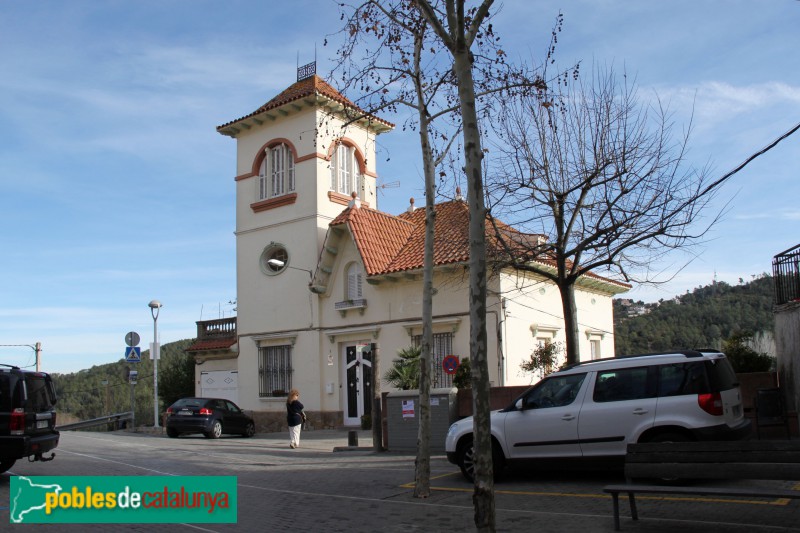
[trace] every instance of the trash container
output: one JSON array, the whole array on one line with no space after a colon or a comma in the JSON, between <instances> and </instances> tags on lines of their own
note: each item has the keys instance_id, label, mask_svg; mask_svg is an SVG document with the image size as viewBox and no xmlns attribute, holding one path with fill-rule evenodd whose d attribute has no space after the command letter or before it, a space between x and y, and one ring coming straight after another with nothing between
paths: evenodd
<instances>
[{"instance_id":1,"label":"trash container","mask_svg":"<svg viewBox=\"0 0 800 533\"><path fill-rule=\"evenodd\" d=\"M387 421L388 447L390 451L413 451L417 449L417 443L419 427L419 391L415 390L391 392L387 394L385 417ZM431 453L444 453L445 438L450 425L457 420L457 388L441 388L431 389L430 398L431 427L430 438L430 447Z\"/></svg>"}]
</instances>

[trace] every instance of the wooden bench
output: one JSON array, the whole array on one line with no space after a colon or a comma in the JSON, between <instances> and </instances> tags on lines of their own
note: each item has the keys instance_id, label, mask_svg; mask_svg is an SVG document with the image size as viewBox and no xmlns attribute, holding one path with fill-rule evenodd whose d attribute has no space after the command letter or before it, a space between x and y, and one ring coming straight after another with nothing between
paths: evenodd
<instances>
[{"instance_id":1,"label":"wooden bench","mask_svg":"<svg viewBox=\"0 0 800 533\"><path fill-rule=\"evenodd\" d=\"M608 485L603 490L612 495L615 531L620 529L619 510L619 493L628 493L632 520L638 520L635 493L770 498L800 498L800 491L786 489L754 486L750 487L698 486L686 480L723 479L752 480L800 480L800 441L782 441L742 441L628 444L625 462L626 484ZM647 484L631 481L641 479L679 479L681 483Z\"/></svg>"}]
</instances>

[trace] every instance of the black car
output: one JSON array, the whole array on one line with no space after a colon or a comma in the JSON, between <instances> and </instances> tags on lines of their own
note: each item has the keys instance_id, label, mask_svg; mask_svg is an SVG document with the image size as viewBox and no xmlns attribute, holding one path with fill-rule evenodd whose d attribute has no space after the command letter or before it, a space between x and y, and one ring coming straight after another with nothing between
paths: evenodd
<instances>
[{"instance_id":1,"label":"black car","mask_svg":"<svg viewBox=\"0 0 800 533\"><path fill-rule=\"evenodd\" d=\"M59 441L60 433L55 429L56 415L54 408L57 399L54 385L50 376L43 372L28 371L15 366L0 365L0 472L4 472L11 468L18 459L27 457L31 461L49 461L56 455L52 452L49 458L43 455L57 447Z\"/></svg>"},{"instance_id":2,"label":"black car","mask_svg":"<svg viewBox=\"0 0 800 533\"><path fill-rule=\"evenodd\" d=\"M255 433L255 424L253 418L240 409L234 402L226 399L192 397L180 399L167 409L166 431L169 438L175 438L182 434L189 433L202 433L208 438L218 438L223 434L237 434L247 437L252 437Z\"/></svg>"}]
</instances>

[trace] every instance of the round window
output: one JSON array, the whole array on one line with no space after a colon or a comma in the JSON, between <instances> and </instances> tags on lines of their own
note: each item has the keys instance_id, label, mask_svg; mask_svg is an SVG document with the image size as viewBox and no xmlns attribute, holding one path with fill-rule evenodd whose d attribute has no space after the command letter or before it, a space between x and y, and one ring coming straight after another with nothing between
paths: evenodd
<instances>
[{"instance_id":1,"label":"round window","mask_svg":"<svg viewBox=\"0 0 800 533\"><path fill-rule=\"evenodd\" d=\"M283 245L272 243L263 250L260 259L260 264L262 272L268 275L275 275L280 273L285 270L288 263L288 253L286 249Z\"/></svg>"}]
</instances>

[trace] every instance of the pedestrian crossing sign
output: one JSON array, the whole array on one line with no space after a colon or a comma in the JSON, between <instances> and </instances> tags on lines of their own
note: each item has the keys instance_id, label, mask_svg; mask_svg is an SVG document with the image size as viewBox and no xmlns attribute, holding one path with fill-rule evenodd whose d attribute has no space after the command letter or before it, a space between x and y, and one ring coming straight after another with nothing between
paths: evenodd
<instances>
[{"instance_id":1,"label":"pedestrian crossing sign","mask_svg":"<svg viewBox=\"0 0 800 533\"><path fill-rule=\"evenodd\" d=\"M141 362L141 351L140 347L126 347L125 354L125 358L126 362L133 363L137 363Z\"/></svg>"}]
</instances>

